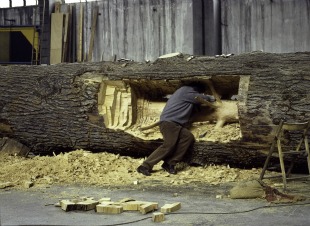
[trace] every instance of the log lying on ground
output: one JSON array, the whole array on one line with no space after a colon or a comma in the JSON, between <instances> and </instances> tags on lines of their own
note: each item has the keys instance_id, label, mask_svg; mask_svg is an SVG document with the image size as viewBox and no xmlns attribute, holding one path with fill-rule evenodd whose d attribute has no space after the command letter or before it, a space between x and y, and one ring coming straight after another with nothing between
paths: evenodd
<instances>
[{"instance_id":1,"label":"log lying on ground","mask_svg":"<svg viewBox=\"0 0 310 226\"><path fill-rule=\"evenodd\" d=\"M204 123L198 123L194 132L197 139L191 161L198 164L215 163L227 163L232 165L253 166L262 166L262 162L273 138L273 134L280 119L291 121L304 121L310 119L310 53L275 54L259 52L254 52L226 58L216 57L196 56L188 62L188 55L182 54L175 57L159 59L152 63L116 62L61 64L46 66L22 66L13 65L0 67L0 136L15 139L27 146L34 152L48 154L52 152L68 151L80 148L98 152L105 151L134 156L146 156L162 142L158 128L143 134L139 128L156 122L166 101L165 96L171 94L183 83L198 80L205 83L209 89L208 93L212 95L212 89L207 85L211 82L222 101L231 101L233 96L237 96L238 122L241 135L239 139L223 143L221 141L204 139L202 135ZM289 138L290 142L296 141L293 133ZM213 123L211 119L208 123Z\"/></svg>"}]
</instances>

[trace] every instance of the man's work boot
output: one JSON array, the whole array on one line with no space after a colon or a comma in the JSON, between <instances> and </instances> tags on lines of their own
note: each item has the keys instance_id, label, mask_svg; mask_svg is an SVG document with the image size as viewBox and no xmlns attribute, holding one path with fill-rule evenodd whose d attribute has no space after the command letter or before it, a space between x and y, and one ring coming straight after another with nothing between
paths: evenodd
<instances>
[{"instance_id":1,"label":"man's work boot","mask_svg":"<svg viewBox=\"0 0 310 226\"><path fill-rule=\"evenodd\" d=\"M137 168L137 172L138 172L146 176L150 176L151 174L148 168L145 167L141 165Z\"/></svg>"},{"instance_id":2,"label":"man's work boot","mask_svg":"<svg viewBox=\"0 0 310 226\"><path fill-rule=\"evenodd\" d=\"M171 174L177 174L177 172L174 165L169 165L168 163L164 162L161 167L166 171Z\"/></svg>"}]
</instances>

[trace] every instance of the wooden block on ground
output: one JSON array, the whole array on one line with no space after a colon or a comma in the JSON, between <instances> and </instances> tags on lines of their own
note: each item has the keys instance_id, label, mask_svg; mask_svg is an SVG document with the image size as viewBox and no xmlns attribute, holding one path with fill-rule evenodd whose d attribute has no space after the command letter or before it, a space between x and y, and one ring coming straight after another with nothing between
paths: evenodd
<instances>
[{"instance_id":1,"label":"wooden block on ground","mask_svg":"<svg viewBox=\"0 0 310 226\"><path fill-rule=\"evenodd\" d=\"M122 199L117 202L122 203L133 201L135 201L135 199L131 198L125 198L123 199Z\"/></svg>"},{"instance_id":2,"label":"wooden block on ground","mask_svg":"<svg viewBox=\"0 0 310 226\"><path fill-rule=\"evenodd\" d=\"M82 201L93 200L94 200L94 197L87 196L82 198L85 199Z\"/></svg>"},{"instance_id":3,"label":"wooden block on ground","mask_svg":"<svg viewBox=\"0 0 310 226\"><path fill-rule=\"evenodd\" d=\"M111 200L111 198L107 197L105 197L98 200L99 203L106 202L110 202Z\"/></svg>"},{"instance_id":4,"label":"wooden block on ground","mask_svg":"<svg viewBox=\"0 0 310 226\"><path fill-rule=\"evenodd\" d=\"M98 212L102 212L103 214L104 210L103 207L110 205L113 205L113 202L109 201L105 201L107 202L101 202L100 204L96 205L96 207L95 211Z\"/></svg>"},{"instance_id":5,"label":"wooden block on ground","mask_svg":"<svg viewBox=\"0 0 310 226\"><path fill-rule=\"evenodd\" d=\"M139 201L128 201L130 202L121 203L122 208L123 206L124 211L138 211L140 210L140 206L144 204L145 204L145 202Z\"/></svg>"},{"instance_id":6,"label":"wooden block on ground","mask_svg":"<svg viewBox=\"0 0 310 226\"><path fill-rule=\"evenodd\" d=\"M113 205L114 204L105 206L102 207L103 213L115 214L119 214L123 212L123 207L118 205Z\"/></svg>"},{"instance_id":7,"label":"wooden block on ground","mask_svg":"<svg viewBox=\"0 0 310 226\"><path fill-rule=\"evenodd\" d=\"M140 212L143 214L150 213L148 212L154 211L154 205L151 203L146 203L148 204L144 204L140 206Z\"/></svg>"},{"instance_id":8,"label":"wooden block on ground","mask_svg":"<svg viewBox=\"0 0 310 226\"><path fill-rule=\"evenodd\" d=\"M75 205L77 205L77 210L81 210L85 211L92 210L96 208L96 205L100 204L99 203L98 201L92 200L88 200L80 202L79 202Z\"/></svg>"},{"instance_id":9,"label":"wooden block on ground","mask_svg":"<svg viewBox=\"0 0 310 226\"><path fill-rule=\"evenodd\" d=\"M154 209L154 210L158 210L159 206L158 208L158 203L156 202L146 202L152 204Z\"/></svg>"},{"instance_id":10,"label":"wooden block on ground","mask_svg":"<svg viewBox=\"0 0 310 226\"><path fill-rule=\"evenodd\" d=\"M115 203L111 201L104 201L106 202L103 202L99 203L106 206L107 205L115 205Z\"/></svg>"},{"instance_id":11,"label":"wooden block on ground","mask_svg":"<svg viewBox=\"0 0 310 226\"><path fill-rule=\"evenodd\" d=\"M122 203L120 203L123 207L124 211L140 211L140 206L145 205L152 205L153 210L157 210L158 208L158 203L154 202L139 201L137 200L135 201L130 201Z\"/></svg>"},{"instance_id":12,"label":"wooden block on ground","mask_svg":"<svg viewBox=\"0 0 310 226\"><path fill-rule=\"evenodd\" d=\"M164 221L165 217L164 219L164 213L158 212L154 212L156 213L153 213L152 217L152 221L155 222L160 222Z\"/></svg>"},{"instance_id":13,"label":"wooden block on ground","mask_svg":"<svg viewBox=\"0 0 310 226\"><path fill-rule=\"evenodd\" d=\"M113 203L114 202L110 202L106 201L108 202L101 202L100 204L96 205L96 212L103 213L104 211L104 207L109 206L107 205L112 205Z\"/></svg>"},{"instance_id":14,"label":"wooden block on ground","mask_svg":"<svg viewBox=\"0 0 310 226\"><path fill-rule=\"evenodd\" d=\"M118 202L113 202L113 205L121 206L122 203Z\"/></svg>"},{"instance_id":15,"label":"wooden block on ground","mask_svg":"<svg viewBox=\"0 0 310 226\"><path fill-rule=\"evenodd\" d=\"M62 200L60 201L61 209L67 212L69 211L76 210L77 207L75 203L68 200Z\"/></svg>"},{"instance_id":16,"label":"wooden block on ground","mask_svg":"<svg viewBox=\"0 0 310 226\"><path fill-rule=\"evenodd\" d=\"M84 201L86 200L74 199L70 199L70 201L76 204L79 202Z\"/></svg>"},{"instance_id":17,"label":"wooden block on ground","mask_svg":"<svg viewBox=\"0 0 310 226\"><path fill-rule=\"evenodd\" d=\"M161 212L164 213L174 212L180 209L181 207L181 203L179 202L171 204L166 204L162 207L161 208Z\"/></svg>"}]
</instances>

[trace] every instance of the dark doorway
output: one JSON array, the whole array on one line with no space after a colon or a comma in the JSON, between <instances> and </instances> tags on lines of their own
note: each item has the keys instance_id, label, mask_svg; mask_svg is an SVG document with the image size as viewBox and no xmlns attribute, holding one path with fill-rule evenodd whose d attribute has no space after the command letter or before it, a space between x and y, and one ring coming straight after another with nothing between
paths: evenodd
<instances>
[{"instance_id":1,"label":"dark doorway","mask_svg":"<svg viewBox=\"0 0 310 226\"><path fill-rule=\"evenodd\" d=\"M10 32L10 61L13 63L29 63L30 65L32 58L32 46L22 33L17 31L15 32Z\"/></svg>"},{"instance_id":2,"label":"dark doorway","mask_svg":"<svg viewBox=\"0 0 310 226\"><path fill-rule=\"evenodd\" d=\"M0 64L31 64L37 57L36 49L38 49L33 46L37 46L35 38L33 28L23 27L19 28L4 28L0 29L0 50L1 48L0 57Z\"/></svg>"}]
</instances>

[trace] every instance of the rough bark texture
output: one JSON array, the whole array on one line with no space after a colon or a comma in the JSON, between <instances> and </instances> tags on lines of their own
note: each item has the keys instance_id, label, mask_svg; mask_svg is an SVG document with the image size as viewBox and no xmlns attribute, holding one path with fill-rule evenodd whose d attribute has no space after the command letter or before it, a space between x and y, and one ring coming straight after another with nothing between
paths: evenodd
<instances>
[{"instance_id":1,"label":"rough bark texture","mask_svg":"<svg viewBox=\"0 0 310 226\"><path fill-rule=\"evenodd\" d=\"M139 84L139 80L143 80L144 84L151 84L155 81L167 81L174 80L183 81L191 79L204 79L211 78L217 90L229 90L226 77L232 80L240 79L238 93L239 97L238 101L239 119L242 136L241 140L228 143L199 142L195 144L191 161L198 164L213 163L228 163L232 165L255 166L261 166L265 158L261 151L267 151L273 138L273 133L280 119L291 121L304 121L310 119L310 52L283 54L275 54L259 52L253 52L236 56L215 58L213 57L197 56L189 61L187 55L164 59L159 59L152 63L120 62L111 62L68 64L60 64L48 66L0 66L0 136L13 138L31 148L33 152L48 153L55 151L67 151L79 148L95 151L106 151L134 156L142 156L147 155L160 144L159 140L145 141L119 130L107 129L102 116L98 114L98 95L102 80L111 80L136 81L135 84Z\"/></svg>"}]
</instances>

